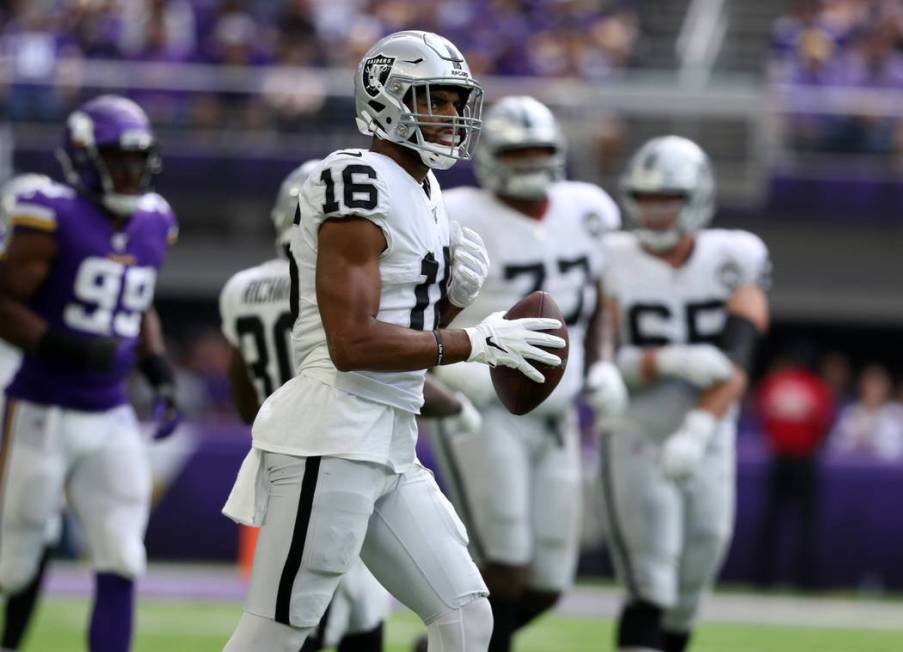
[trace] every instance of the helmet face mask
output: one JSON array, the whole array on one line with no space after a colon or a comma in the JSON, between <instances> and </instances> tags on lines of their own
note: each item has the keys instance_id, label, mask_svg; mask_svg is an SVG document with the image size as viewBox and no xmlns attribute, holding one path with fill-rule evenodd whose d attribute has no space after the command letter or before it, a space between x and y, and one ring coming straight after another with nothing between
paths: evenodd
<instances>
[{"instance_id":1,"label":"helmet face mask","mask_svg":"<svg viewBox=\"0 0 903 652\"><path fill-rule=\"evenodd\" d=\"M431 168L446 169L458 161L471 158L479 136L483 95L481 86L471 75L466 63L457 48L443 37L428 32L406 31L390 35L379 41L364 56L355 75L356 121L360 131L417 151L423 163ZM454 110L435 111L434 106L450 90L457 91L458 97L454 104Z\"/></svg>"},{"instance_id":2,"label":"helmet face mask","mask_svg":"<svg viewBox=\"0 0 903 652\"><path fill-rule=\"evenodd\" d=\"M665 252L676 246L685 235L693 233L706 226L714 213L715 184L710 162L707 156L699 146L687 139L675 136L666 136L653 139L642 146L632 157L621 180L622 200L624 211L637 237L646 248L656 252Z\"/></svg>"},{"instance_id":3,"label":"helmet face mask","mask_svg":"<svg viewBox=\"0 0 903 652\"><path fill-rule=\"evenodd\" d=\"M533 98L526 96L514 96L502 99L487 112L480 144L477 150L475 161L475 172L482 187L498 195L517 199L536 200L545 198L549 185L565 177L565 147L564 138L557 121L549 109Z\"/></svg>"},{"instance_id":4,"label":"helmet face mask","mask_svg":"<svg viewBox=\"0 0 903 652\"><path fill-rule=\"evenodd\" d=\"M97 198L106 209L121 217L129 217L136 209L144 195L152 190L154 177L159 173L162 167L154 136L145 113L137 104L123 97L107 95L93 99L71 114L67 120L63 147L57 152L67 181L80 190Z\"/></svg>"}]
</instances>

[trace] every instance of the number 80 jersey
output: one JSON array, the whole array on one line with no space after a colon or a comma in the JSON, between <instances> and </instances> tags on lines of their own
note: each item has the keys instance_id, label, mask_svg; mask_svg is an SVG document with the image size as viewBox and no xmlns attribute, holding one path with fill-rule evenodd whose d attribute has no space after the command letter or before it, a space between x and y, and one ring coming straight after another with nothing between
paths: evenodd
<instances>
[{"instance_id":1,"label":"number 80 jersey","mask_svg":"<svg viewBox=\"0 0 903 652\"><path fill-rule=\"evenodd\" d=\"M178 236L175 217L166 201L157 194L147 193L131 217L119 229L99 206L67 185L52 183L16 197L10 213L14 233L24 230L44 232L52 236L57 249L46 278L29 305L51 328L85 338L114 337L121 341L112 371L104 373L88 371L66 360L52 360L33 354L26 354L18 372L7 390L9 396L35 402L86 411L106 410L126 402L125 381L132 367L143 314L152 304L158 270L165 259L167 247Z\"/></svg>"},{"instance_id":2,"label":"number 80 jersey","mask_svg":"<svg viewBox=\"0 0 903 652\"><path fill-rule=\"evenodd\" d=\"M293 292L293 313L297 316L292 335L299 372L362 398L418 413L423 400L424 370L400 372L338 371L331 360L317 303L315 283L319 228L327 219L364 218L382 229L387 245L379 260L380 306L376 317L379 321L419 330L432 330L438 326L438 304L445 297L449 267L448 251L449 235L448 222L438 182L431 170L422 185L390 158L368 150L345 150L333 153L313 169L299 196L299 205L291 240L291 264L295 265L297 288Z\"/></svg>"}]
</instances>

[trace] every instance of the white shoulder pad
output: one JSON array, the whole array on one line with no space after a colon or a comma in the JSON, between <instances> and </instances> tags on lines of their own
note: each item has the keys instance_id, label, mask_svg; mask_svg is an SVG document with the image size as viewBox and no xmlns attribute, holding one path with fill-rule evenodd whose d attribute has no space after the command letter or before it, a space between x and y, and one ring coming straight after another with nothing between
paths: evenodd
<instances>
[{"instance_id":1,"label":"white shoulder pad","mask_svg":"<svg viewBox=\"0 0 903 652\"><path fill-rule=\"evenodd\" d=\"M756 285L766 290L770 289L772 267L767 246L758 236L750 232L742 230L734 230L724 232L729 238L729 244L738 266L740 274L738 285Z\"/></svg>"},{"instance_id":2,"label":"white shoulder pad","mask_svg":"<svg viewBox=\"0 0 903 652\"><path fill-rule=\"evenodd\" d=\"M620 280L623 274L628 273L631 266L631 260L639 249L637 239L633 233L626 231L613 231L606 234L602 241L602 246L605 257L606 263L603 269L603 288L606 295L610 297L617 298L620 292Z\"/></svg>"},{"instance_id":3,"label":"white shoulder pad","mask_svg":"<svg viewBox=\"0 0 903 652\"><path fill-rule=\"evenodd\" d=\"M9 223L10 229L18 226L47 231L54 231L57 227L57 201L76 198L76 192L71 187L52 181L47 181L28 188L13 197L8 208Z\"/></svg>"},{"instance_id":4,"label":"white shoulder pad","mask_svg":"<svg viewBox=\"0 0 903 652\"><path fill-rule=\"evenodd\" d=\"M579 181L559 181L560 190L579 202L579 210L592 214L597 225L588 225L592 228L600 229L605 232L613 231L621 228L621 216L619 207L605 190L595 184Z\"/></svg>"}]
</instances>

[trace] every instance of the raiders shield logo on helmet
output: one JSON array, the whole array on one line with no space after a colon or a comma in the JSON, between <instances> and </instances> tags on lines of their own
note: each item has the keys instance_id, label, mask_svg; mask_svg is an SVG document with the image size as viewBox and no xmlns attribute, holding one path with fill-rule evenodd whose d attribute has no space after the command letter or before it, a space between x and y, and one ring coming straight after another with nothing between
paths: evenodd
<instances>
[{"instance_id":1,"label":"raiders shield logo on helmet","mask_svg":"<svg viewBox=\"0 0 903 652\"><path fill-rule=\"evenodd\" d=\"M372 97L377 97L382 90L395 61L395 57L389 57L381 54L370 58L364 63L362 75L363 79L363 85L367 93Z\"/></svg>"}]
</instances>

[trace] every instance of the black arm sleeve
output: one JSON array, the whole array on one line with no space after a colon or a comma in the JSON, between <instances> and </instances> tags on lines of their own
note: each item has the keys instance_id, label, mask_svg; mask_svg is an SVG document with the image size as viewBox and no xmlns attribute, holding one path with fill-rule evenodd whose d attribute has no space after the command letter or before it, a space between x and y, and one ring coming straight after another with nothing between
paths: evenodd
<instances>
[{"instance_id":1,"label":"black arm sleeve","mask_svg":"<svg viewBox=\"0 0 903 652\"><path fill-rule=\"evenodd\" d=\"M754 324L749 319L736 315L728 315L719 343L720 348L734 364L748 372L753 362L761 334Z\"/></svg>"}]
</instances>

